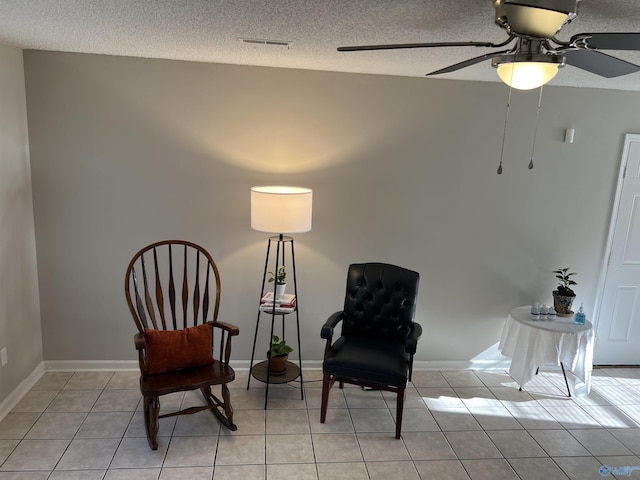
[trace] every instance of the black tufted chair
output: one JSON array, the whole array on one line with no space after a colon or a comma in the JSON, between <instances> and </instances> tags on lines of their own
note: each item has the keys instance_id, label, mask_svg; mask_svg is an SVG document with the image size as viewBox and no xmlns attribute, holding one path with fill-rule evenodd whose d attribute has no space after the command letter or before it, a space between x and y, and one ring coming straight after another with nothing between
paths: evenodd
<instances>
[{"instance_id":1,"label":"black tufted chair","mask_svg":"<svg viewBox=\"0 0 640 480\"><path fill-rule=\"evenodd\" d=\"M335 381L342 389L344 382L397 393L396 438L400 438L404 398L407 381L411 380L413 359L422 330L421 326L414 322L415 307L419 283L419 273L398 266L381 263L350 264L348 273L344 309L330 316L321 330L321 337L327 340L323 365L323 380L321 414L321 423L325 423L329 392ZM342 326L341 336L333 343L333 330L341 320Z\"/></svg>"}]
</instances>

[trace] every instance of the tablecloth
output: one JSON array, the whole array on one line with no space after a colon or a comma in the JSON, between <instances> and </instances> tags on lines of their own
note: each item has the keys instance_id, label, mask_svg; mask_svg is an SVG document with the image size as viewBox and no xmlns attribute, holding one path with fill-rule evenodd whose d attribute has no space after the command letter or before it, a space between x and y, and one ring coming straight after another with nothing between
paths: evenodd
<instances>
[{"instance_id":1,"label":"tablecloth","mask_svg":"<svg viewBox=\"0 0 640 480\"><path fill-rule=\"evenodd\" d=\"M583 325L576 325L564 319L550 321L538 320L531 320L529 314L531 306L521 306L513 309L506 320L503 329L499 349L503 355L512 358L509 373L521 387L534 377L537 367L552 365L559 366L560 362L577 377L574 389L576 395L588 394L590 390L591 376L593 357L594 335L592 324L588 321Z\"/></svg>"}]
</instances>

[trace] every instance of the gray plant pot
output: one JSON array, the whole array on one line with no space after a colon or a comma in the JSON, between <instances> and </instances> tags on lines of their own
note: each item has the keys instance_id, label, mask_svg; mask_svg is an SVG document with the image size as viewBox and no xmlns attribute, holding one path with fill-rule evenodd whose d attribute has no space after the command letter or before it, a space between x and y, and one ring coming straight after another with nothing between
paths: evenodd
<instances>
[{"instance_id":1,"label":"gray plant pot","mask_svg":"<svg viewBox=\"0 0 640 480\"><path fill-rule=\"evenodd\" d=\"M573 315L572 306L575 296L564 296L559 294L558 291L553 291L554 307L558 315L562 317L568 317Z\"/></svg>"}]
</instances>

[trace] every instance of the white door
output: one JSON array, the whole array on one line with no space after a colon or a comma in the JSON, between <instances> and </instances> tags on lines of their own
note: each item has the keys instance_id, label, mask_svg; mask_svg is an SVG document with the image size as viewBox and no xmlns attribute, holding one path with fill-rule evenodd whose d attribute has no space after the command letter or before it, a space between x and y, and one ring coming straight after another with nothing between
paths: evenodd
<instances>
[{"instance_id":1,"label":"white door","mask_svg":"<svg viewBox=\"0 0 640 480\"><path fill-rule=\"evenodd\" d=\"M594 354L594 365L640 365L640 135L629 135L625 137L619 182L612 217L608 244L609 254L604 270L604 282L598 309L596 328L596 342Z\"/></svg>"}]
</instances>

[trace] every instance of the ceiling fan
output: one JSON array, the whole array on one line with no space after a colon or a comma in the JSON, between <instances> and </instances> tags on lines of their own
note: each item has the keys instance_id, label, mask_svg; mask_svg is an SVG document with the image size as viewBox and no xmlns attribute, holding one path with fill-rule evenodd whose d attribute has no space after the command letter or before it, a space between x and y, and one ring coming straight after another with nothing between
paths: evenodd
<instances>
[{"instance_id":1,"label":"ceiling fan","mask_svg":"<svg viewBox=\"0 0 640 480\"><path fill-rule=\"evenodd\" d=\"M567 41L562 41L554 37L563 26L570 23L577 17L580 0L493 0L495 11L495 23L507 32L508 38L501 43L481 42L446 42L351 46L338 47L339 52L442 47L474 47L495 48L506 47L512 44L510 48L481 55L427 74L427 76L449 73L490 59L502 81L513 88L524 90L540 87L550 81L557 74L558 69L568 64L586 71L608 78L620 76L640 71L640 66L601 52L599 50L621 50L640 51L640 33L582 33L574 35Z\"/></svg>"}]
</instances>

